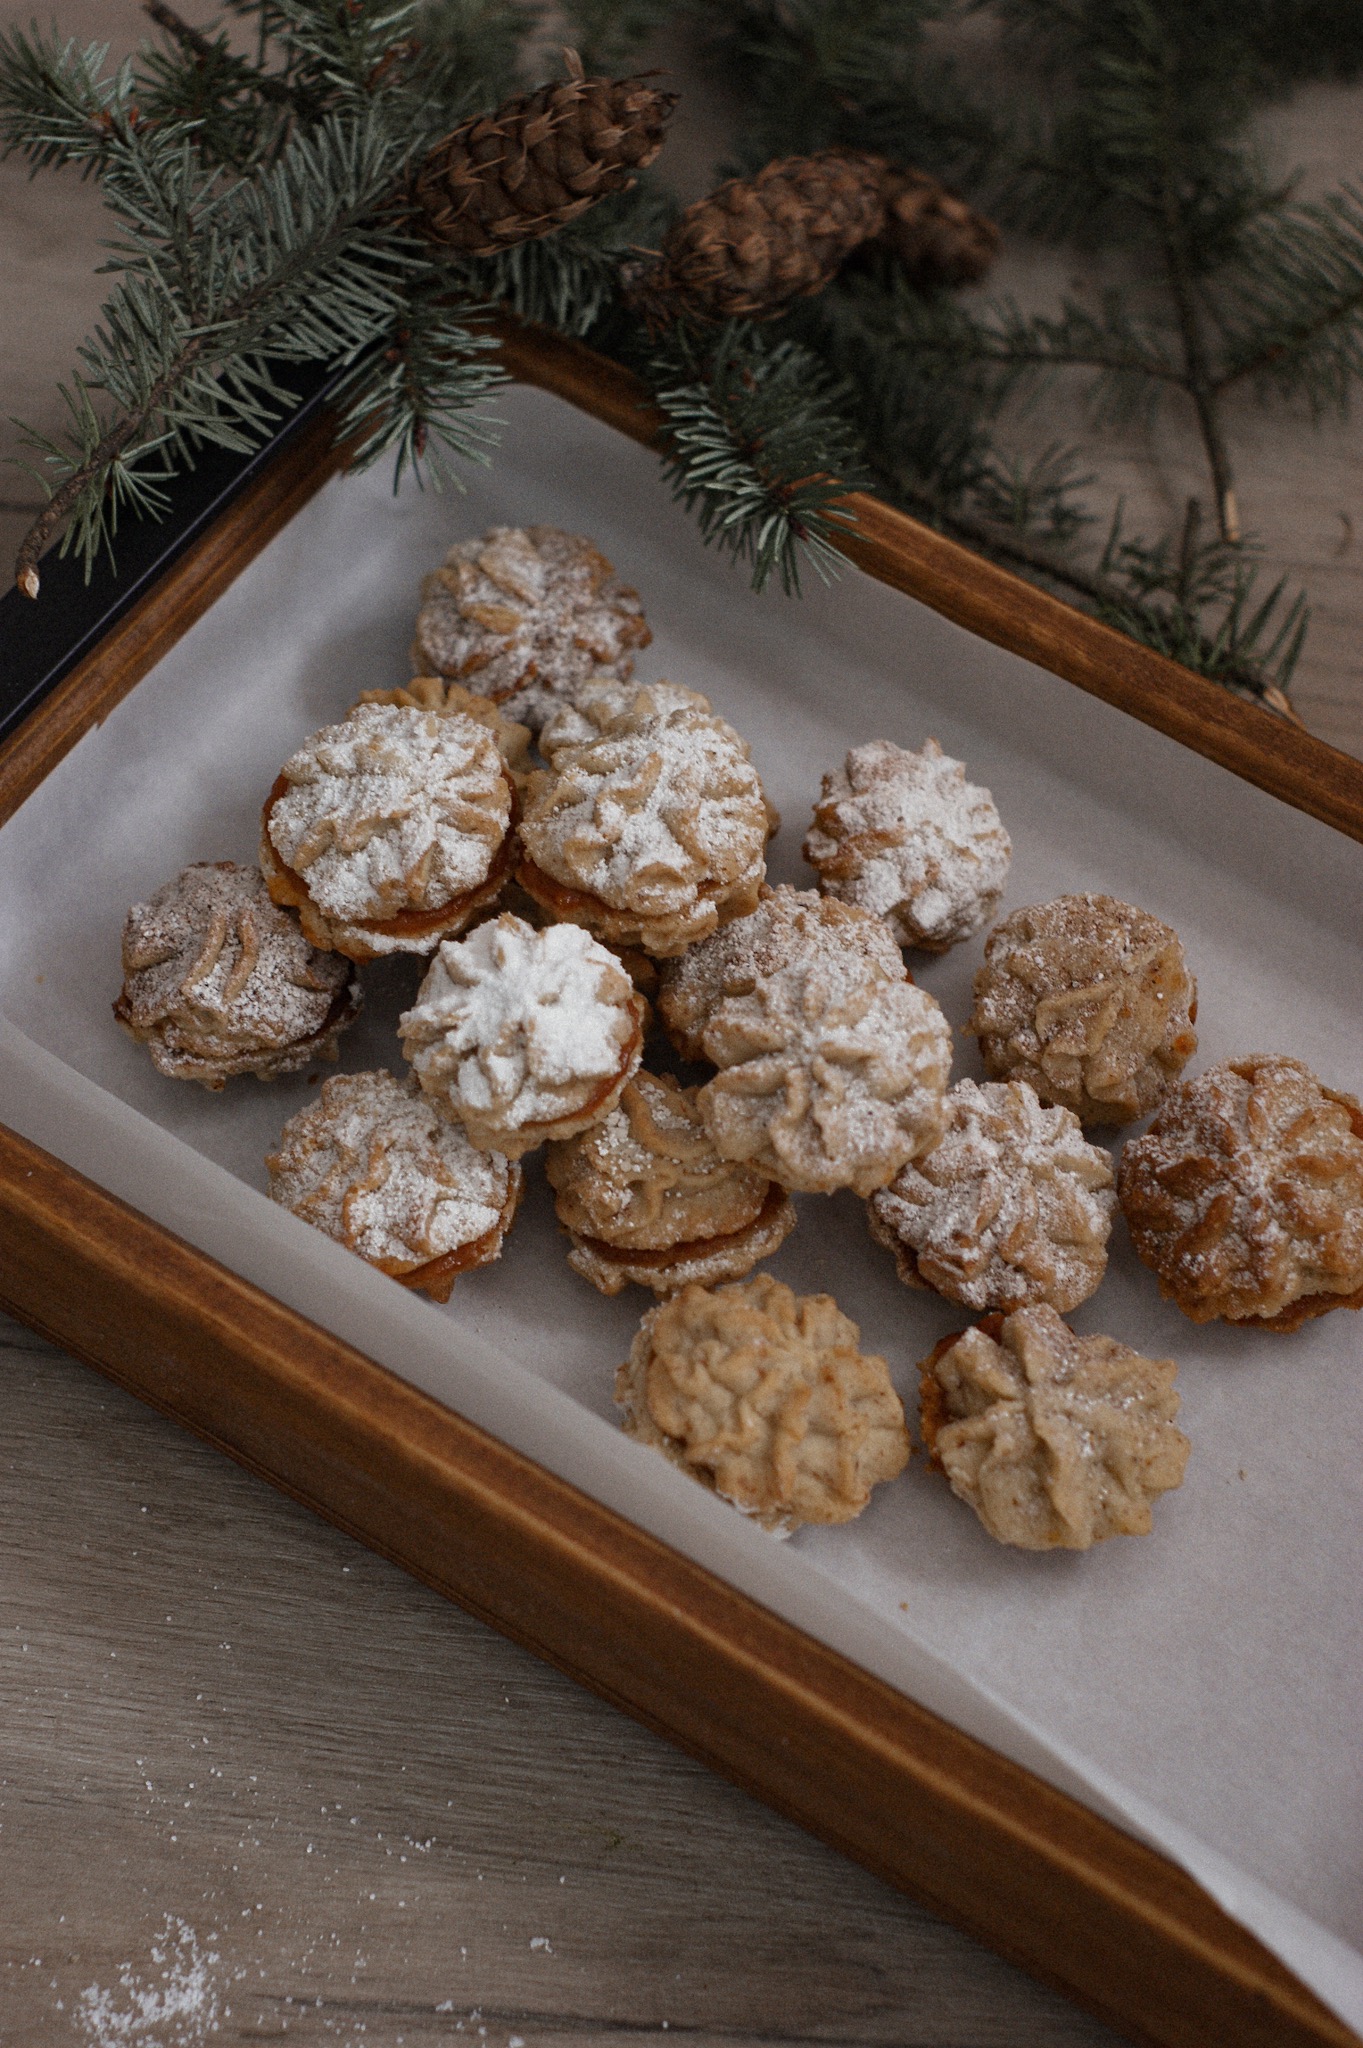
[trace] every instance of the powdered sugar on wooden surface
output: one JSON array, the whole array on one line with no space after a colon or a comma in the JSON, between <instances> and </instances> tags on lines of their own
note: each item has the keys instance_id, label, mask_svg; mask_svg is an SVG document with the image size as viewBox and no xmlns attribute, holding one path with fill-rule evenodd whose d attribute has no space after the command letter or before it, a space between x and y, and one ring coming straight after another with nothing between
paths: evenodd
<instances>
[{"instance_id":1,"label":"powdered sugar on wooden surface","mask_svg":"<svg viewBox=\"0 0 1363 2048\"><path fill-rule=\"evenodd\" d=\"M185 1920L167 1914L161 1934L151 1946L148 1966L121 1965L114 1987L92 1984L82 1991L75 2019L90 2048L121 2048L132 2042L139 2048L197 2048L222 2031L222 2024L232 2013L223 1993L232 1973L225 1972L219 1951L202 1945L196 1932Z\"/></svg>"}]
</instances>

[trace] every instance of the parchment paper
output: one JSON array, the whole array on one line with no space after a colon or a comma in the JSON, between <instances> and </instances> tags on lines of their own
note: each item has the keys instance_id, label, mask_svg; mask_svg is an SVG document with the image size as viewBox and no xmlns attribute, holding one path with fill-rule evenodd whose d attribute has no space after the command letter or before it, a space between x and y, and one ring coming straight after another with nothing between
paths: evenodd
<instances>
[{"instance_id":1,"label":"parchment paper","mask_svg":"<svg viewBox=\"0 0 1363 2048\"><path fill-rule=\"evenodd\" d=\"M314 1093L302 1076L267 1087L243 1078L219 1096L163 1079L111 1021L123 913L192 858L253 858L260 801L296 741L370 688L403 681L418 579L450 542L496 522L552 521L591 533L643 593L656 638L637 666L702 689L744 732L786 823L772 850L772 879L809 883L798 849L822 771L863 738L937 738L993 790L1016 846L1008 906L1079 888L1107 889L1176 925L1200 982L1198 1068L1230 1053L1284 1049L1335 1085L1362 1092L1363 850L1115 712L854 572L796 604L753 596L669 504L650 456L552 399L518 391L501 402L509 428L491 475L474 474L467 497L390 497L381 478L329 485L113 716L58 767L0 837L0 1117L242 1273L919 1699L1175 1856L1357 2028L1363 2029L1363 1776L1356 1720L1363 1673L1363 1386L1359 1318L1341 1311L1288 1338L1195 1327L1164 1305L1117 1225L1108 1280L1072 1321L1177 1360L1192 1458L1184 1488L1157 1504L1155 1534L1077 1555L1028 1556L998 1547L920 1458L848 1529L804 1532L780 1547L616 1429L610 1384L648 1296L604 1300L569 1271L539 1172L500 1266L461 1280L448 1310L414 1298L267 1202L262 1160L286 1116ZM912 1416L917 1359L964 1314L900 1286L853 1197L801 1198L802 1222L771 1268L802 1291L831 1291L889 1363ZM341 1053L345 1068L402 1064L392 1026L420 971L402 962L367 970L368 1013ZM960 1026L979 941L913 970ZM955 1074L980 1073L971 1041L958 1037Z\"/></svg>"}]
</instances>

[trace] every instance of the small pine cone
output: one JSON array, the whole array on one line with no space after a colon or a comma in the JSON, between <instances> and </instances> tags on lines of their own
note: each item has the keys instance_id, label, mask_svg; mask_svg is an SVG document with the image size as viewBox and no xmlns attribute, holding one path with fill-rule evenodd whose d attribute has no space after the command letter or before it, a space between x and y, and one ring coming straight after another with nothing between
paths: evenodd
<instances>
[{"instance_id":1,"label":"small pine cone","mask_svg":"<svg viewBox=\"0 0 1363 2048\"><path fill-rule=\"evenodd\" d=\"M1000 238L998 228L929 174L911 168L887 167L883 176L884 222L876 241L899 261L911 282L922 290L975 282L985 274L997 251Z\"/></svg>"},{"instance_id":2,"label":"small pine cone","mask_svg":"<svg viewBox=\"0 0 1363 2048\"><path fill-rule=\"evenodd\" d=\"M881 158L840 149L771 161L752 178L731 180L684 211L663 240L660 264L648 271L635 287L636 304L656 318L684 314L697 320L774 317L796 298L817 293L829 283L849 254L879 231L884 219L882 180L886 166Z\"/></svg>"},{"instance_id":3,"label":"small pine cone","mask_svg":"<svg viewBox=\"0 0 1363 2048\"><path fill-rule=\"evenodd\" d=\"M483 256L564 225L607 195L633 183L633 174L655 161L677 95L655 90L642 79L585 78L571 52L569 80L508 99L493 113L467 121L434 146L413 175L409 197L431 237L472 256Z\"/></svg>"}]
</instances>

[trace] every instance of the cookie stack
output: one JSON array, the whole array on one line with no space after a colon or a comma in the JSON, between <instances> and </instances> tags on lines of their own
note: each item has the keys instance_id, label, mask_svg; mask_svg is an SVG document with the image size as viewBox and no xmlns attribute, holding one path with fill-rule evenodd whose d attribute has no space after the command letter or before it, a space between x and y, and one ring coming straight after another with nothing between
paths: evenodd
<instances>
[{"instance_id":1,"label":"cookie stack","mask_svg":"<svg viewBox=\"0 0 1363 2048\"><path fill-rule=\"evenodd\" d=\"M640 603L589 540L538 525L460 542L423 586L410 684L366 693L343 717L302 739L264 796L258 868L198 863L128 914L117 1017L166 1075L218 1090L239 1073L270 1079L336 1056L371 962L412 957L423 976L398 1025L407 1070L341 1074L287 1122L267 1163L274 1198L400 1283L446 1301L458 1277L497 1259L539 1150L576 1274L607 1296L637 1285L657 1297L616 1380L625 1429L774 1533L852 1519L908 1463L911 1438L888 1368L829 1295L802 1296L756 1268L796 1229L797 1203L851 1192L908 1287L933 1291L979 1317L921 1362L920 1425L930 1460L996 1539L1026 1549L1076 1548L1150 1528L1152 1500L1180 1483L1190 1447L1175 1422L1174 1366L1063 1322L1102 1283L1117 1206L1164 1291L1190 1314L1279 1331L1363 1298L1363 1114L1285 1055L1233 1061L1181 1082L1195 1047L1196 989L1176 933L1147 911L1089 892L999 915L1012 849L992 796L930 738L917 751L874 739L826 774L803 848L818 888L767 885L766 844L778 823L744 738L696 691L632 673L650 634ZM909 976L903 949L939 954L988 930L970 1019L985 1077L950 1082L954 1037L939 1004ZM1114 1161L1088 1133L1154 1113L1155 1122Z\"/></svg>"}]
</instances>

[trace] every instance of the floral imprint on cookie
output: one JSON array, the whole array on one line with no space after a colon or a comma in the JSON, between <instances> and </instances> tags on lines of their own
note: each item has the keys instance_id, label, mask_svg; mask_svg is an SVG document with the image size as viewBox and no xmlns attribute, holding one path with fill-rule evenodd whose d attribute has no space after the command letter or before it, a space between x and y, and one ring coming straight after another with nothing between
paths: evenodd
<instances>
[{"instance_id":1,"label":"floral imprint on cookie","mask_svg":"<svg viewBox=\"0 0 1363 2048\"><path fill-rule=\"evenodd\" d=\"M802 1524L839 1524L853 1519L867 1507L874 1486L896 1478L909 1461L910 1446L902 1408L883 1357L859 1352L860 1331L828 1295L799 1296L767 1274L713 1290L692 1284L646 1313L628 1359L617 1372L616 1397L627 1433L658 1451L776 1535L788 1535Z\"/></svg>"},{"instance_id":2,"label":"floral imprint on cookie","mask_svg":"<svg viewBox=\"0 0 1363 2048\"><path fill-rule=\"evenodd\" d=\"M611 1114L585 1132L549 1147L545 1163L559 1219L572 1240L568 1264L605 1294L616 1295L631 1281L665 1295L692 1281L709 1286L741 1278L778 1248L796 1224L795 1210L784 1190L757 1171L721 1158L707 1134L696 1105L697 1090L641 1069L627 1085Z\"/></svg>"},{"instance_id":3,"label":"floral imprint on cookie","mask_svg":"<svg viewBox=\"0 0 1363 2048\"><path fill-rule=\"evenodd\" d=\"M398 704L358 705L344 721L315 732L283 767L263 810L260 861L272 898L297 908L309 938L361 962L395 953L427 954L496 899L510 872L517 799L513 781L491 730L470 717Z\"/></svg>"},{"instance_id":4,"label":"floral imprint on cookie","mask_svg":"<svg viewBox=\"0 0 1363 2048\"><path fill-rule=\"evenodd\" d=\"M1156 1106L1196 1049L1196 988L1177 935L1153 915L1105 895L1082 893L1018 909L990 933L975 984L975 1008L967 1030L978 1038L989 1077L1026 1080L1042 1101L1069 1108L1086 1124L1122 1124L1146 1115Z\"/></svg>"},{"instance_id":5,"label":"floral imprint on cookie","mask_svg":"<svg viewBox=\"0 0 1363 2048\"><path fill-rule=\"evenodd\" d=\"M424 1091L442 1113L462 1123L475 1144L516 1158L544 1141L571 1136L607 1116L640 1063L646 1006L615 957L576 924L554 925L538 931L510 913L501 913L461 941L442 944L421 985L415 1005L398 1020L403 1047Z\"/></svg>"},{"instance_id":6,"label":"floral imprint on cookie","mask_svg":"<svg viewBox=\"0 0 1363 2048\"><path fill-rule=\"evenodd\" d=\"M159 1072L219 1091L230 1077L248 1072L268 1081L318 1060L336 1060L338 1038L363 1007L358 978L349 962L308 942L295 915L272 902L259 870L225 862L194 864L128 913L122 939L123 987L113 1007L115 1017L134 1039L145 1044Z\"/></svg>"},{"instance_id":7,"label":"floral imprint on cookie","mask_svg":"<svg viewBox=\"0 0 1363 2048\"><path fill-rule=\"evenodd\" d=\"M659 1012L685 1058L707 1058L722 1071L697 1096L706 1127L722 1156L751 1164L792 1190L829 1193L846 1186L868 1195L938 1140L952 1049L949 1028L936 1001L909 981L896 941L883 922L866 911L784 885L765 892L756 913L728 925L666 969Z\"/></svg>"},{"instance_id":8,"label":"floral imprint on cookie","mask_svg":"<svg viewBox=\"0 0 1363 2048\"><path fill-rule=\"evenodd\" d=\"M499 527L451 547L442 566L424 579L412 655L415 670L467 684L536 732L560 703L571 702L588 679L603 672L623 679L632 673L633 653L652 639L637 593L617 579L610 563L588 539L545 524L525 528Z\"/></svg>"},{"instance_id":9,"label":"floral imprint on cookie","mask_svg":"<svg viewBox=\"0 0 1363 2048\"><path fill-rule=\"evenodd\" d=\"M287 1120L276 1151L266 1161L273 1199L388 1275L444 1303L459 1274L496 1261L521 1196L522 1169L504 1157L475 1148L461 1128L440 1117L414 1081L380 1070L334 1077L325 1083L318 1099Z\"/></svg>"},{"instance_id":10,"label":"floral imprint on cookie","mask_svg":"<svg viewBox=\"0 0 1363 2048\"><path fill-rule=\"evenodd\" d=\"M927 1288L977 1311L1011 1310L1039 1301L1066 1313L1094 1294L1104 1275L1115 1199L1112 1163L1106 1151L1086 1141L1077 1117L1065 1108L1043 1106L1025 1081L979 1084L967 1078L947 1092L945 1130L936 1144L867 1201L872 1235L894 1253L901 1279L908 1285Z\"/></svg>"},{"instance_id":11,"label":"floral imprint on cookie","mask_svg":"<svg viewBox=\"0 0 1363 2048\"><path fill-rule=\"evenodd\" d=\"M985 1319L980 1325L942 1340L923 1363L921 1370L921 1425L930 1460L998 1541L1026 1549L1084 1549L1115 1535L1145 1535L1152 1527L1151 1502L1181 1484L1190 1451L1189 1439L1174 1424L1180 1406L1172 1360L1147 1358L1110 1336L1076 1336L1051 1307L1040 1305Z\"/></svg>"},{"instance_id":12,"label":"floral imprint on cookie","mask_svg":"<svg viewBox=\"0 0 1363 2048\"><path fill-rule=\"evenodd\" d=\"M1221 1062L1170 1092L1148 1132L1126 1144L1117 1169L1118 1196L1138 1255L1155 1272L1162 1292L1196 1323L1217 1319L1286 1333L1335 1308L1363 1308L1363 1110L1353 1096L1327 1088L1298 1059L1262 1054Z\"/></svg>"},{"instance_id":13,"label":"floral imprint on cookie","mask_svg":"<svg viewBox=\"0 0 1363 2048\"><path fill-rule=\"evenodd\" d=\"M998 909L1011 859L1011 844L989 791L966 781L964 765L944 754L934 738L918 751L906 750L887 740L873 741L849 751L843 768L825 775L812 826L804 841L804 857L818 871L820 891L882 916L902 946L940 953L983 929Z\"/></svg>"}]
</instances>

